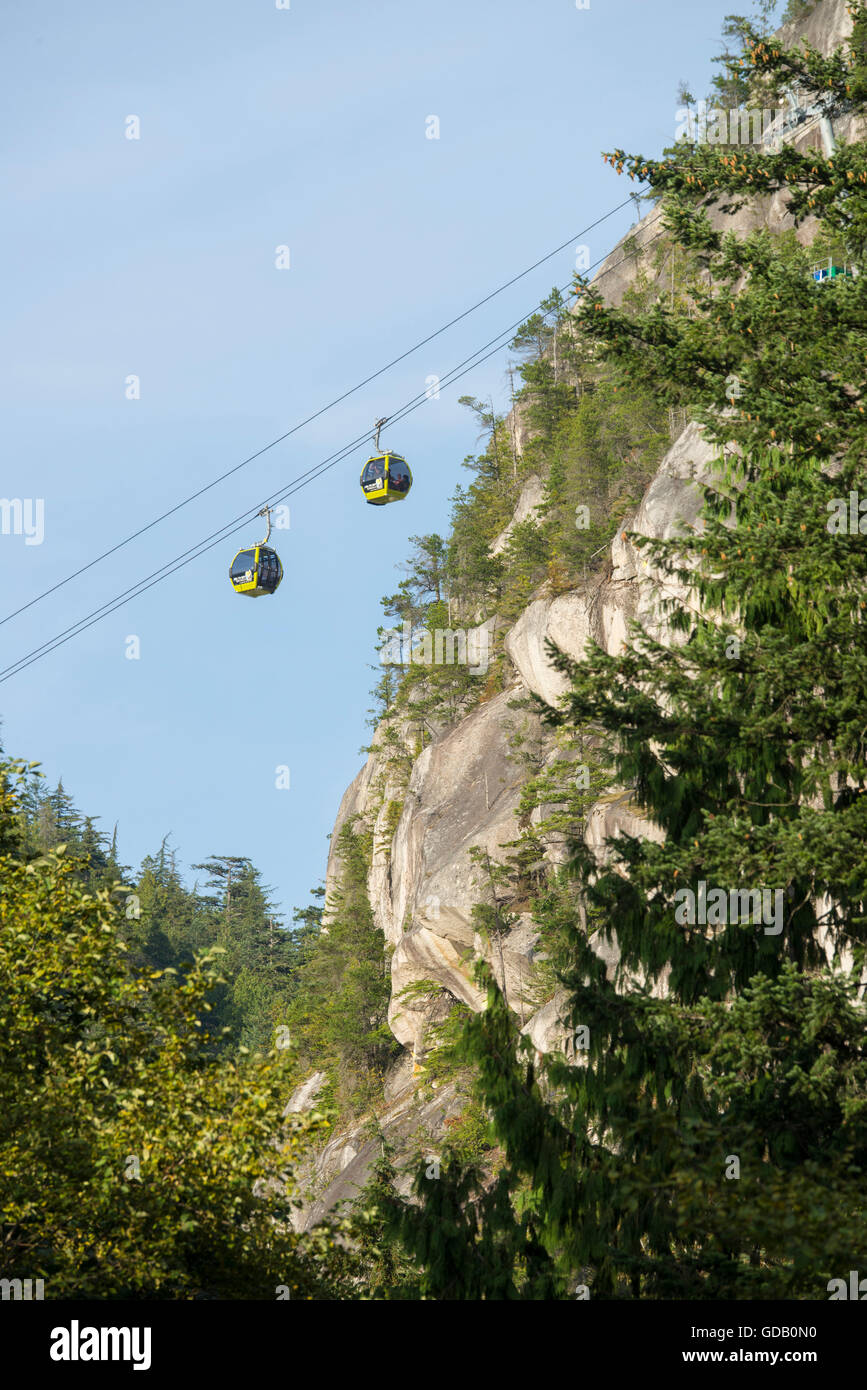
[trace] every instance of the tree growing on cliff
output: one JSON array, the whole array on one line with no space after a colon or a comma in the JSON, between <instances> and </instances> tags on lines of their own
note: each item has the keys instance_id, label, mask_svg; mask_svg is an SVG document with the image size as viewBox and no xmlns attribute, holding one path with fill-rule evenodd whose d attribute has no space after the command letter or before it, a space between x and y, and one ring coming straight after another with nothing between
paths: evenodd
<instances>
[{"instance_id":1,"label":"tree growing on cliff","mask_svg":"<svg viewBox=\"0 0 867 1390\"><path fill-rule=\"evenodd\" d=\"M784 24L802 19L813 10L818 2L818 0L787 0L787 5L781 17L781 23Z\"/></svg>"}]
</instances>

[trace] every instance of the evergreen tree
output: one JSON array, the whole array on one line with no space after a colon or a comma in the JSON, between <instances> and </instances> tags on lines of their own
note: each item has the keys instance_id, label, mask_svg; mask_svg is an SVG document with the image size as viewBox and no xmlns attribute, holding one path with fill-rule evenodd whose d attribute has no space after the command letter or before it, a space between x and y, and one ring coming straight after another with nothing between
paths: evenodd
<instances>
[{"instance_id":1,"label":"evergreen tree","mask_svg":"<svg viewBox=\"0 0 867 1390\"><path fill-rule=\"evenodd\" d=\"M287 951L289 966L287 985L289 992L293 995L297 993L299 972L314 950L321 931L326 890L321 884L309 891L314 901L302 908L294 908L292 914L293 924L288 933L289 942Z\"/></svg>"},{"instance_id":2,"label":"evergreen tree","mask_svg":"<svg viewBox=\"0 0 867 1390\"><path fill-rule=\"evenodd\" d=\"M223 915L227 926L231 922L233 913L233 891L250 861L244 856L221 855L213 856L205 862L194 864L192 868L204 870L209 876L205 887L217 890L209 900Z\"/></svg>"},{"instance_id":3,"label":"evergreen tree","mask_svg":"<svg viewBox=\"0 0 867 1390\"><path fill-rule=\"evenodd\" d=\"M82 816L78 838L77 849L87 866L85 873L88 887L95 888L103 885L107 886L118 877L110 861L110 850L104 833L96 828L96 818L89 816Z\"/></svg>"},{"instance_id":4,"label":"evergreen tree","mask_svg":"<svg viewBox=\"0 0 867 1390\"><path fill-rule=\"evenodd\" d=\"M444 540L437 533L409 537L414 549L409 560L402 565L407 572L409 582L418 599L439 603L445 596L446 575L445 566L446 553Z\"/></svg>"},{"instance_id":5,"label":"evergreen tree","mask_svg":"<svg viewBox=\"0 0 867 1390\"><path fill-rule=\"evenodd\" d=\"M247 858L236 856L214 856L207 861L192 867L206 870L211 876L206 886L218 891L206 900L212 910L216 944L225 955L224 972L229 982L221 996L213 1001L216 1017L238 1043L251 1048L267 1048L273 1040L276 1027L286 1022L286 1010L291 993L290 982L297 968L297 956L291 936L280 924L268 889L262 886L260 873Z\"/></svg>"},{"instance_id":6,"label":"evergreen tree","mask_svg":"<svg viewBox=\"0 0 867 1390\"><path fill-rule=\"evenodd\" d=\"M800 20L812 11L818 2L818 0L787 0L787 5L781 17L781 24L785 24L791 22Z\"/></svg>"},{"instance_id":7,"label":"evergreen tree","mask_svg":"<svg viewBox=\"0 0 867 1390\"><path fill-rule=\"evenodd\" d=\"M48 835L45 847L52 848L59 843L66 843L76 847L79 840L81 817L75 806L72 798L66 791L60 778L54 791L48 794L46 801Z\"/></svg>"},{"instance_id":8,"label":"evergreen tree","mask_svg":"<svg viewBox=\"0 0 867 1390\"><path fill-rule=\"evenodd\" d=\"M339 864L339 884L327 906L325 921L297 974L297 989L287 1014L300 1078L315 1068L328 1070L331 1089L345 1114L362 1108L380 1094L386 1064L396 1055L397 1047L387 1023L390 971L381 932L376 928L366 888L372 842L368 833L351 821L341 828L336 845Z\"/></svg>"},{"instance_id":9,"label":"evergreen tree","mask_svg":"<svg viewBox=\"0 0 867 1390\"><path fill-rule=\"evenodd\" d=\"M37 812L41 787L41 778L37 763L25 763L22 759L8 759L0 746L0 804L3 808L3 813L0 817L0 854L28 860L37 853L32 828Z\"/></svg>"},{"instance_id":10,"label":"evergreen tree","mask_svg":"<svg viewBox=\"0 0 867 1390\"><path fill-rule=\"evenodd\" d=\"M576 407L576 391L571 377L582 362L572 331L572 318L561 291L555 287L541 303L539 311L533 314L518 330L510 346L514 351L528 355L519 369L525 387L517 399L528 402L527 419L541 441L549 440L561 420Z\"/></svg>"},{"instance_id":11,"label":"evergreen tree","mask_svg":"<svg viewBox=\"0 0 867 1390\"><path fill-rule=\"evenodd\" d=\"M129 905L127 937L137 963L159 969L192 962L196 951L214 945L216 934L213 911L185 889L175 853L165 836L157 854L143 859L135 891Z\"/></svg>"}]
</instances>

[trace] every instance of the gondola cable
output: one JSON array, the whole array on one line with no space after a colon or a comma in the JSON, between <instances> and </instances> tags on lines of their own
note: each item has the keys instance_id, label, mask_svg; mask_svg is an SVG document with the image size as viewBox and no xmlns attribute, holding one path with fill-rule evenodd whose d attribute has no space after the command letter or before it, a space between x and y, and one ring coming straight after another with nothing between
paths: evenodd
<instances>
[{"instance_id":1,"label":"gondola cable","mask_svg":"<svg viewBox=\"0 0 867 1390\"><path fill-rule=\"evenodd\" d=\"M262 512L254 507L240 515L211 535L87 615L0 671L0 685L112 613L219 544L238 527ZM282 492L272 495L267 504L273 507L306 486L359 448L370 436L369 430L296 478ZM494 340L487 344L448 372L440 381L441 386L451 385L500 351L506 344L499 339L507 338L529 316L525 314ZM431 396L425 389L388 418L390 423L397 422L419 408ZM665 233L660 232L601 273L594 283L627 261L644 252ZM570 289L568 285L561 287L561 292ZM603 264L604 257L594 265Z\"/></svg>"},{"instance_id":2,"label":"gondola cable","mask_svg":"<svg viewBox=\"0 0 867 1390\"><path fill-rule=\"evenodd\" d=\"M336 398L151 521L19 607L0 619L0 627L10 621L144 534L258 458L308 425L423 347L558 254L578 238L593 230L628 205L630 197L477 302Z\"/></svg>"}]
</instances>

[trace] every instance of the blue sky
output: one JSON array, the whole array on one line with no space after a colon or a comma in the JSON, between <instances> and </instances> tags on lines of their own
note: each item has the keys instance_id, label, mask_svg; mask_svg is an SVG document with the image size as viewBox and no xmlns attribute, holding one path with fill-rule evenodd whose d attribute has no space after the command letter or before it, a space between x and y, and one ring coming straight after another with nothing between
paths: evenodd
<instances>
[{"instance_id":1,"label":"blue sky","mask_svg":"<svg viewBox=\"0 0 867 1390\"><path fill-rule=\"evenodd\" d=\"M44 500L44 541L0 534L1 618L261 447L622 201L632 187L600 161L605 148L656 154L673 139L678 81L705 90L727 0L595 0L583 11L570 0L441 0L436 6L399 0L295 0L283 11L271 0L183 0L48 6L5 0L0 101L6 212L0 230L6 279L0 392L5 423L1 495ZM291 528L277 534L286 577L274 599L237 598L226 576L235 549L256 538L257 522L0 686L3 743L9 753L39 760L52 785L60 775L81 809L118 828L121 857L134 866L170 832L185 866L216 852L250 855L287 916L324 874L328 837L342 792L361 765L381 595L393 592L413 534L447 530L450 498L478 431L457 395L506 397L506 351L418 410L386 438L410 458L416 483L404 506L367 508L358 487L362 450L291 499ZM575 257L570 248L372 384L132 544L0 628L3 667L242 513L396 409L571 278ZM605 255L633 218L625 211L585 238L593 260ZM140 400L126 400L125 380L140 377ZM290 767L290 789L276 789L276 768ZM128 116L140 118L140 139L125 138ZM279 245L290 247L290 269L274 265ZM428 116L439 117L440 139L425 138ZM126 659L128 637L139 638L140 659Z\"/></svg>"}]
</instances>

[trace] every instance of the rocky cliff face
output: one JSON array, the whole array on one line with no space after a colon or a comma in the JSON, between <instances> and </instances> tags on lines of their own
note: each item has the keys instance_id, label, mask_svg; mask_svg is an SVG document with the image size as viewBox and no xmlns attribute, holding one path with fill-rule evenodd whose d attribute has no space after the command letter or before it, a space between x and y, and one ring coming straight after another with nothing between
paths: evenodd
<instances>
[{"instance_id":1,"label":"rocky cliff face","mask_svg":"<svg viewBox=\"0 0 867 1390\"><path fill-rule=\"evenodd\" d=\"M385 949L391 949L392 993L388 1024L405 1051L387 1078L380 1124L394 1141L419 1124L434 1136L456 1102L449 1086L424 1106L414 1100L427 1026L457 1000L478 1011L484 1000L473 981L474 961L485 957L527 1035L540 1052L562 1047L565 1036L556 992L540 1005L530 986L539 942L530 915L522 913L504 941L493 948L473 929L472 908L480 899L479 870L470 851L487 851L494 860L504 858L503 845L517 837L516 810L525 773L513 754L514 703L534 694L555 705L565 690L564 678L550 665L545 646L548 640L579 661L589 640L615 655L626 641L629 621L636 618L658 636L666 629L662 603L679 597L676 589L649 566L628 535L670 539L683 527L701 527L701 482L712 473L713 456L698 427L690 423L671 444L635 513L614 540L602 565L579 587L553 597L540 590L503 637L508 663L507 689L480 704L458 724L442 731L413 761L409 781L396 774L381 734L374 736L372 753L342 798L331 843L346 820L357 815L373 826L375 849L367 887ZM317 1199L303 1220L307 1221L362 1183L375 1150L358 1129L335 1136L317 1163ZM613 788L593 805L586 819L586 840L598 847L619 831L655 833L639 816L625 789ZM827 53L851 27L843 1L825 0L800 22L787 27L780 37L791 44L802 34ZM778 233L792 226L781 197L759 200L729 218L716 211L712 220L743 234L763 225ZM625 259L623 239L600 268L596 280L606 301L618 304L637 274L637 258ZM520 718L549 762L561 755L536 715L522 710ZM541 499L541 480L532 477L525 486L512 524L531 515ZM419 981L431 981L441 988L437 1003L406 1002L401 992ZM821 122L809 118L787 139L803 148L823 140ZM654 208L631 233L641 247L659 231L659 211ZM837 123L837 138L853 136L851 117ZM545 855L555 862L563 848L551 841ZM337 864L329 861L328 888L336 882ZM491 546L498 553L505 545L509 527ZM806 243L814 232L807 224L797 234Z\"/></svg>"},{"instance_id":2,"label":"rocky cliff face","mask_svg":"<svg viewBox=\"0 0 867 1390\"><path fill-rule=\"evenodd\" d=\"M532 988L539 936L528 913L522 913L505 938L494 948L473 929L472 908L483 897L478 867L470 851L487 851L493 861L504 859L504 845L516 839L519 795L526 773L515 757L511 741L518 721L549 763L563 755L534 713L512 707L532 693L555 705L566 686L547 658L546 639L579 661L589 639L613 654L623 646L630 618L662 630L661 599L674 597L639 555L627 532L659 538L672 536L680 525L700 525L701 494L696 484L711 468L711 452L695 425L688 425L665 456L636 513L611 546L606 565L585 586L551 598L540 592L504 636L510 671L507 689L478 705L466 718L443 732L414 759L408 783L396 772L381 734L374 735L371 754L342 799L332 837L355 815L373 827L374 851L367 889L385 949L392 949L389 1025L404 1051L387 1078L380 1124L397 1148L407 1133L428 1129L432 1144L442 1123L460 1107L450 1086L424 1104L414 1098L428 1024L442 1017L456 1000L478 1011L485 1001L473 980L474 961L485 958L538 1051L559 1049L566 1040L556 993L540 1005ZM318 1158L313 1200L303 1216L305 1224L360 1185L377 1153L360 1127L336 1135ZM640 820L626 790L614 788L593 805L587 817L587 840L597 846L620 831L655 833ZM436 1002L406 1002L402 992L423 980L440 987ZM340 866L330 857L327 887L336 885ZM315 1095L315 1085L289 1103L296 1109ZM545 855L556 862L562 849L552 838ZM393 829L394 807L403 807Z\"/></svg>"},{"instance_id":3,"label":"rocky cliff face","mask_svg":"<svg viewBox=\"0 0 867 1390\"><path fill-rule=\"evenodd\" d=\"M388 1019L397 1041L418 1054L428 1014L400 1002L400 994L410 983L429 979L474 1009L484 1001L472 982L473 961L486 955L496 976L505 978L509 1001L518 1013L528 1010L535 935L528 919L514 928L502 950L491 954L472 927L471 909L480 898L479 873L469 851L487 851L494 860L503 858L503 846L517 836L516 811L524 775L510 748L509 736L516 722L511 707L532 693L555 705L567 686L545 654L548 640L579 661L589 639L613 654L622 648L631 618L661 632L660 599L676 597L669 582L664 589L628 537L628 531L655 538L671 537L681 525L700 525L701 494L695 482L709 473L712 454L695 425L689 425L668 451L637 512L612 545L604 577L553 598L539 593L504 636L512 674L506 690L483 703L416 757L405 793L393 784L376 748L342 800L335 831L352 815L373 820L375 849L368 887L376 921L392 948L392 1003ZM634 819L626 798L619 796L593 807L589 819L593 834L612 834L619 823ZM534 715L523 712L520 718L553 759L559 752ZM387 843L383 833L393 796L400 795L404 806L392 838ZM523 1024L542 1044L548 1037L532 1013ZM334 883L338 866L331 862L328 873Z\"/></svg>"}]
</instances>

